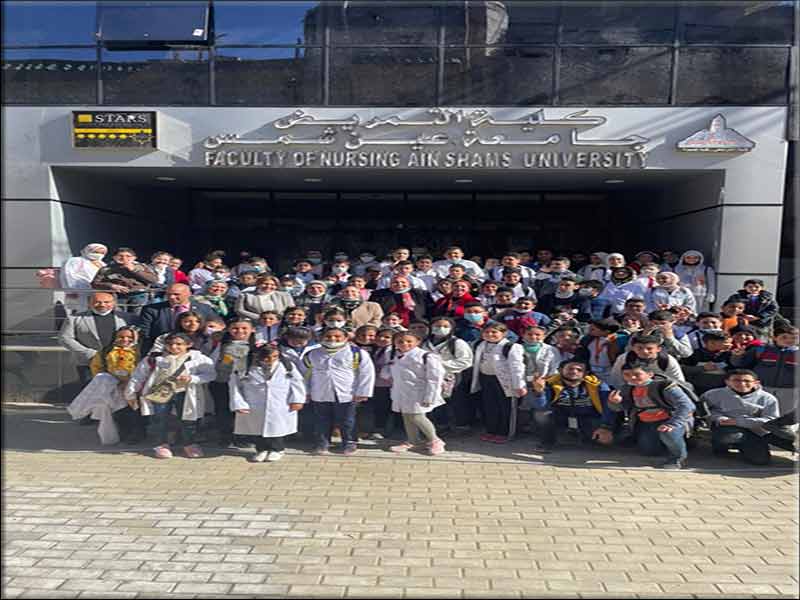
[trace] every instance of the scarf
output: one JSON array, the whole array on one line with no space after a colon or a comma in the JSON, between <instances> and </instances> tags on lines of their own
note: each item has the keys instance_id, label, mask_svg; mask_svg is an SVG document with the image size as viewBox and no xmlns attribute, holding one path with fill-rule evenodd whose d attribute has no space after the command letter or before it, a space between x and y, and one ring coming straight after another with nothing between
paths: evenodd
<instances>
[{"instance_id":1,"label":"scarf","mask_svg":"<svg viewBox=\"0 0 800 600\"><path fill-rule=\"evenodd\" d=\"M205 296L204 299L211 304L214 309L220 316L225 317L227 316L229 311L226 303L223 297L219 296Z\"/></svg>"}]
</instances>

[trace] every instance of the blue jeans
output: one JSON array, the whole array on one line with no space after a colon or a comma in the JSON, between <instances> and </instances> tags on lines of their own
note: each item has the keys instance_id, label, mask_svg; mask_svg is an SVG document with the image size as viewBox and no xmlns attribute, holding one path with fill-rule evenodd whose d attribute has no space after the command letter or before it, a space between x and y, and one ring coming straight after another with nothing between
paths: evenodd
<instances>
[{"instance_id":1,"label":"blue jeans","mask_svg":"<svg viewBox=\"0 0 800 600\"><path fill-rule=\"evenodd\" d=\"M134 314L139 314L142 307L150 303L150 297L148 292L137 292L135 293L131 293L119 297L119 302L123 309Z\"/></svg>"},{"instance_id":2,"label":"blue jeans","mask_svg":"<svg viewBox=\"0 0 800 600\"><path fill-rule=\"evenodd\" d=\"M169 414L174 406L180 425L180 432L183 445L189 445L194 444L197 428L197 421L186 421L181 418L183 411L185 399L185 392L180 392L175 394L171 400L162 404L152 404L153 415L152 416L152 427L156 434L157 445L161 445L168 444L168 424Z\"/></svg>"},{"instance_id":3,"label":"blue jeans","mask_svg":"<svg viewBox=\"0 0 800 600\"><path fill-rule=\"evenodd\" d=\"M356 446L356 405L354 401L343 403L337 401L331 402L321 402L311 401L314 417L314 436L316 448L325 449L329 447L333 428L336 426L340 427L343 448Z\"/></svg>"},{"instance_id":4,"label":"blue jeans","mask_svg":"<svg viewBox=\"0 0 800 600\"><path fill-rule=\"evenodd\" d=\"M567 407L556 405L549 408L535 408L533 415L539 437L543 445L551 447L556 444L558 430L567 429L570 415L576 417L581 442L591 442L593 431L601 424L601 417L594 408L589 407L577 408L572 411Z\"/></svg>"},{"instance_id":5,"label":"blue jeans","mask_svg":"<svg viewBox=\"0 0 800 600\"><path fill-rule=\"evenodd\" d=\"M641 453L648 456L653 456L661 454L666 450L670 458L685 460L687 457L687 450L685 434L686 430L684 425L680 425L674 426L673 430L669 432L660 432L656 430L663 422L646 423L638 422L636 426L636 437L637 445Z\"/></svg>"}]
</instances>

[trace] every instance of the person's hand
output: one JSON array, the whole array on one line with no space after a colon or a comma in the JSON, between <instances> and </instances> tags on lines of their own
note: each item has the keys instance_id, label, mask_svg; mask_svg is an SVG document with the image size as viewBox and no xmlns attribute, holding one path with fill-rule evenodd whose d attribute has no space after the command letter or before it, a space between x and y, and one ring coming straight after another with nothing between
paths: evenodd
<instances>
[{"instance_id":1,"label":"person's hand","mask_svg":"<svg viewBox=\"0 0 800 600\"><path fill-rule=\"evenodd\" d=\"M744 315L739 315L743 318L748 321L757 320L757 317L753 315L747 314L742 314Z\"/></svg>"},{"instance_id":2,"label":"person's hand","mask_svg":"<svg viewBox=\"0 0 800 600\"><path fill-rule=\"evenodd\" d=\"M302 410L305 405L302 403L290 403L289 406L289 411L294 412Z\"/></svg>"},{"instance_id":3,"label":"person's hand","mask_svg":"<svg viewBox=\"0 0 800 600\"><path fill-rule=\"evenodd\" d=\"M714 371L718 370L718 368L716 364L712 362L707 362L703 364L703 370L706 371Z\"/></svg>"},{"instance_id":4,"label":"person's hand","mask_svg":"<svg viewBox=\"0 0 800 600\"><path fill-rule=\"evenodd\" d=\"M137 398L131 398L133 399L128 399L127 402L128 406L133 410L137 410L139 407L139 402Z\"/></svg>"},{"instance_id":5,"label":"person's hand","mask_svg":"<svg viewBox=\"0 0 800 600\"><path fill-rule=\"evenodd\" d=\"M237 409L235 412L239 414L244 414L242 415L250 414L250 409Z\"/></svg>"},{"instance_id":6,"label":"person's hand","mask_svg":"<svg viewBox=\"0 0 800 600\"><path fill-rule=\"evenodd\" d=\"M191 375L188 373L184 373L180 375L176 378L176 382L187 384L191 382Z\"/></svg>"},{"instance_id":7,"label":"person's hand","mask_svg":"<svg viewBox=\"0 0 800 600\"><path fill-rule=\"evenodd\" d=\"M671 322L665 322L660 324L655 328L663 334L665 338L670 338L674 336L673 326Z\"/></svg>"},{"instance_id":8,"label":"person's hand","mask_svg":"<svg viewBox=\"0 0 800 600\"><path fill-rule=\"evenodd\" d=\"M718 425L723 426L735 426L736 424L736 420L731 418L723 418L718 421Z\"/></svg>"},{"instance_id":9,"label":"person's hand","mask_svg":"<svg viewBox=\"0 0 800 600\"><path fill-rule=\"evenodd\" d=\"M111 291L118 293L121 293L126 294L129 292L129 288L125 286L117 284L112 284L111 287Z\"/></svg>"},{"instance_id":10,"label":"person's hand","mask_svg":"<svg viewBox=\"0 0 800 600\"><path fill-rule=\"evenodd\" d=\"M353 400L358 403L367 401L369 398L366 396L354 396Z\"/></svg>"},{"instance_id":11,"label":"person's hand","mask_svg":"<svg viewBox=\"0 0 800 600\"><path fill-rule=\"evenodd\" d=\"M538 394L544 391L546 383L545 377L542 375L538 375L533 378L532 384L532 388L534 392Z\"/></svg>"},{"instance_id":12,"label":"person's hand","mask_svg":"<svg viewBox=\"0 0 800 600\"><path fill-rule=\"evenodd\" d=\"M518 397L522 397L526 395L528 391L526 387L522 387L518 389L517 388L516 393Z\"/></svg>"},{"instance_id":13,"label":"person's hand","mask_svg":"<svg viewBox=\"0 0 800 600\"><path fill-rule=\"evenodd\" d=\"M622 403L623 399L621 392L618 390L614 390L609 393L608 399L608 403L609 402L613 404L618 404Z\"/></svg>"},{"instance_id":14,"label":"person's hand","mask_svg":"<svg viewBox=\"0 0 800 600\"><path fill-rule=\"evenodd\" d=\"M657 427L657 431L660 432L672 432L674 429L674 427L670 425L666 424L662 424Z\"/></svg>"},{"instance_id":15,"label":"person's hand","mask_svg":"<svg viewBox=\"0 0 800 600\"><path fill-rule=\"evenodd\" d=\"M592 435L592 439L604 445L610 445L613 440L613 434L610 430L603 428L598 428L594 430Z\"/></svg>"}]
</instances>

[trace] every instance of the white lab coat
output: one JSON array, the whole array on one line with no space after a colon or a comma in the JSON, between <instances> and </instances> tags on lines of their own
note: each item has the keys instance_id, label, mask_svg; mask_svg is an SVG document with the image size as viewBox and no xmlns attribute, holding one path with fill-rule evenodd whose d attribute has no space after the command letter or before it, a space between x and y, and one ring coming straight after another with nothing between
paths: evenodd
<instances>
[{"instance_id":1,"label":"white lab coat","mask_svg":"<svg viewBox=\"0 0 800 600\"><path fill-rule=\"evenodd\" d=\"M494 348L491 357L495 364L495 373L507 397L516 397L516 390L526 387L525 378L524 348L519 344L513 344L506 360L503 354L503 346L511 343L505 338L496 344L496 352ZM474 364L470 391L475 394L481 390L479 377L480 373L480 365L483 355L487 348L487 343L482 341L475 347L474 358Z\"/></svg>"},{"instance_id":2,"label":"white lab coat","mask_svg":"<svg viewBox=\"0 0 800 600\"><path fill-rule=\"evenodd\" d=\"M79 419L89 416L98 421L98 434L102 445L113 445L120 441L119 433L112 417L112 413L125 407L127 404L117 378L109 373L101 372L94 376L87 386L74 399L66 409L73 419Z\"/></svg>"},{"instance_id":3,"label":"white lab coat","mask_svg":"<svg viewBox=\"0 0 800 600\"><path fill-rule=\"evenodd\" d=\"M329 353L323 346L312 350L303 358L302 367L311 399L316 402L338 402L343 403L352 402L355 396L371 397L373 393L375 374L373 363L368 353L353 345L347 344L334 353ZM358 360L358 367L354 369L355 353L361 354Z\"/></svg>"},{"instance_id":4,"label":"white lab coat","mask_svg":"<svg viewBox=\"0 0 800 600\"><path fill-rule=\"evenodd\" d=\"M608 299L612 304L611 313L623 313L626 300L633 297L640 298L646 301L647 291L638 281L634 280L629 282L618 285L610 281L606 285L602 292L598 297Z\"/></svg>"},{"instance_id":5,"label":"white lab coat","mask_svg":"<svg viewBox=\"0 0 800 600\"><path fill-rule=\"evenodd\" d=\"M305 404L306 390L302 375L294 366L289 372L283 362L279 361L272 366L272 376L268 379L263 367L254 365L247 374L233 373L229 381L230 409L233 413L242 409L250 409L248 414L236 413L234 433L238 435L254 435L268 438L285 436L298 432L298 412L289 410L289 404Z\"/></svg>"},{"instance_id":6,"label":"white lab coat","mask_svg":"<svg viewBox=\"0 0 800 600\"><path fill-rule=\"evenodd\" d=\"M186 362L184 372L191 374L191 382L187 385L183 414L178 416L183 420L194 421L202 418L205 412L208 394L206 384L216 378L216 372L213 360L197 350L189 350L189 358ZM156 369L166 367L168 360L166 356L143 359L137 366L126 387L125 393L126 399L133 399L145 394L149 391L154 382ZM153 414L152 404L139 397L141 415L146 416ZM155 369L151 367L151 359L155 365Z\"/></svg>"},{"instance_id":7,"label":"white lab coat","mask_svg":"<svg viewBox=\"0 0 800 600\"><path fill-rule=\"evenodd\" d=\"M446 371L438 354L417 347L409 351L400 358L395 357L385 367L391 375L392 383L390 391L393 411L408 414L428 413L445 402L442 396L442 383Z\"/></svg>"},{"instance_id":8,"label":"white lab coat","mask_svg":"<svg viewBox=\"0 0 800 600\"><path fill-rule=\"evenodd\" d=\"M88 310L88 300L92 287L92 282L99 269L92 261L82 256L78 256L68 259L59 272L60 285L64 288L68 288L80 290L86 290L86 292L80 292L74 291L66 293L65 300L68 309L74 310L78 312L82 312ZM103 267L106 263L101 263Z\"/></svg>"},{"instance_id":9,"label":"white lab coat","mask_svg":"<svg viewBox=\"0 0 800 600\"><path fill-rule=\"evenodd\" d=\"M526 370L526 381L532 381L535 373L546 376L547 377L556 373L561 359L561 355L558 349L549 344L543 343L536 353L524 352L524 358Z\"/></svg>"}]
</instances>

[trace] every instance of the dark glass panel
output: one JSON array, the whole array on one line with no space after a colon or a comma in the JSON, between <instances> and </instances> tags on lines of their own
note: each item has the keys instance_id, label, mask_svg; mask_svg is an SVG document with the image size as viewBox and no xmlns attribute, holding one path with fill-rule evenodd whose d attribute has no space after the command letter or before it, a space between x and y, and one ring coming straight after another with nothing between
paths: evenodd
<instances>
[{"instance_id":1,"label":"dark glass panel","mask_svg":"<svg viewBox=\"0 0 800 600\"><path fill-rule=\"evenodd\" d=\"M392 1L372 2L347 1L334 3L328 7L328 11L331 33L331 43L337 45L411 44L424 45L436 45L438 38L438 16L439 10L437 2L396 2Z\"/></svg>"},{"instance_id":2,"label":"dark glass panel","mask_svg":"<svg viewBox=\"0 0 800 600\"><path fill-rule=\"evenodd\" d=\"M134 49L157 45L162 46L168 43L186 45L209 44L209 0L160 0L156 2L126 1L104 2L100 4L100 38L106 46L123 47Z\"/></svg>"},{"instance_id":3,"label":"dark glass panel","mask_svg":"<svg viewBox=\"0 0 800 600\"><path fill-rule=\"evenodd\" d=\"M436 53L434 49L422 48L335 48L332 54L331 81L331 103L342 105L383 105L406 106L431 105L435 103L436 93Z\"/></svg>"},{"instance_id":4,"label":"dark glass panel","mask_svg":"<svg viewBox=\"0 0 800 600\"><path fill-rule=\"evenodd\" d=\"M677 102L689 104L734 104L738 105L787 104L787 80L789 56L789 48L729 48L681 48L678 67Z\"/></svg>"},{"instance_id":5,"label":"dark glass panel","mask_svg":"<svg viewBox=\"0 0 800 600\"><path fill-rule=\"evenodd\" d=\"M323 9L320 2L298 1L269 2L247 1L226 1L215 1L214 8L215 36L217 44L229 45L233 44L310 45L321 44L323 40L323 28L322 21Z\"/></svg>"},{"instance_id":6,"label":"dark glass panel","mask_svg":"<svg viewBox=\"0 0 800 600\"><path fill-rule=\"evenodd\" d=\"M521 2L474 1L469 3L459 2L448 2L445 11L446 42L450 44L469 45L520 44L554 43L556 36L558 13L557 2Z\"/></svg>"},{"instance_id":7,"label":"dark glass panel","mask_svg":"<svg viewBox=\"0 0 800 600\"><path fill-rule=\"evenodd\" d=\"M217 104L250 105L290 105L319 104L321 100L321 53L320 49L286 48L250 49L236 48L219 48L216 53L215 72L216 98Z\"/></svg>"},{"instance_id":8,"label":"dark glass panel","mask_svg":"<svg viewBox=\"0 0 800 600\"><path fill-rule=\"evenodd\" d=\"M606 105L611 104L666 104L669 98L671 50L667 48L634 48L563 48L561 53L560 90L559 94L560 104Z\"/></svg>"},{"instance_id":9,"label":"dark glass panel","mask_svg":"<svg viewBox=\"0 0 800 600\"><path fill-rule=\"evenodd\" d=\"M4 46L15 45L61 45L92 44L96 43L96 3L88 1L83 2L75 1L54 2L40 1L29 2L6 1L2 3L2 42Z\"/></svg>"},{"instance_id":10,"label":"dark glass panel","mask_svg":"<svg viewBox=\"0 0 800 600\"><path fill-rule=\"evenodd\" d=\"M723 2L688 2L681 6L680 19L680 29L682 37L686 43L762 43L791 44L793 32L793 14L794 10L792 1L751 1L742 2L727 0Z\"/></svg>"},{"instance_id":11,"label":"dark glass panel","mask_svg":"<svg viewBox=\"0 0 800 600\"><path fill-rule=\"evenodd\" d=\"M573 44L655 44L672 43L674 36L674 16L675 6L670 2L649 3L624 1L625 2L573 2L565 3L562 16L562 42Z\"/></svg>"},{"instance_id":12,"label":"dark glass panel","mask_svg":"<svg viewBox=\"0 0 800 600\"><path fill-rule=\"evenodd\" d=\"M188 105L208 105L209 98L208 52L200 50L151 51L121 52L103 51L102 56L102 79L105 104Z\"/></svg>"},{"instance_id":13,"label":"dark glass panel","mask_svg":"<svg viewBox=\"0 0 800 600\"><path fill-rule=\"evenodd\" d=\"M95 104L97 100L96 89L96 49L43 49L3 50L2 74L3 102L10 104Z\"/></svg>"},{"instance_id":14,"label":"dark glass panel","mask_svg":"<svg viewBox=\"0 0 800 600\"><path fill-rule=\"evenodd\" d=\"M552 98L553 50L549 48L529 47L506 48L490 47L479 48L474 47L465 49L449 49L446 54L444 96L444 104L467 104L530 105L549 104Z\"/></svg>"}]
</instances>

